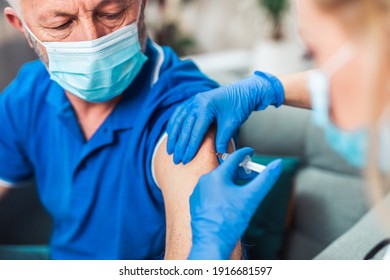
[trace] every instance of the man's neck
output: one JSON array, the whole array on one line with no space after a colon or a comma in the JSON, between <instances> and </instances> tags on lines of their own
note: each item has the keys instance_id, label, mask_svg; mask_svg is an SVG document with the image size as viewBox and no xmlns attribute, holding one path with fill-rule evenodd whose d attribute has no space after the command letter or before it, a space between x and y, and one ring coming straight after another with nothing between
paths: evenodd
<instances>
[{"instance_id":1,"label":"man's neck","mask_svg":"<svg viewBox=\"0 0 390 280\"><path fill-rule=\"evenodd\" d=\"M78 122L83 133L85 140L89 141L95 133L104 122L114 109L121 99L121 95L113 99L106 102L98 103L94 103L88 102L77 97L67 92L65 92L76 114Z\"/></svg>"}]
</instances>

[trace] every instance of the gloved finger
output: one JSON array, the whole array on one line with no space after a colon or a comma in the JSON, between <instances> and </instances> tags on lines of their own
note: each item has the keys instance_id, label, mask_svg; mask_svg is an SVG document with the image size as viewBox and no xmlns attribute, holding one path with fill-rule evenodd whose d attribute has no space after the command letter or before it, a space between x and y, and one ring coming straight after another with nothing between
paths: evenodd
<instances>
[{"instance_id":1,"label":"gloved finger","mask_svg":"<svg viewBox=\"0 0 390 280\"><path fill-rule=\"evenodd\" d=\"M182 160L182 158L186 149L187 145L189 141L189 137L190 135L196 120L195 114L191 114L185 119L178 139L174 148L174 153L173 157L174 161L175 164L179 164Z\"/></svg>"},{"instance_id":2,"label":"gloved finger","mask_svg":"<svg viewBox=\"0 0 390 280\"><path fill-rule=\"evenodd\" d=\"M222 124L218 119L217 127L216 144L216 148L217 152L222 153L226 153L228 150L229 143L232 138L238 127L233 127L231 123Z\"/></svg>"},{"instance_id":3,"label":"gloved finger","mask_svg":"<svg viewBox=\"0 0 390 280\"><path fill-rule=\"evenodd\" d=\"M186 103L177 108L174 112L169 121L167 127L168 140L167 143L167 152L168 154L172 154L176 145L178 139L182 130L182 127L185 120L188 115L188 112Z\"/></svg>"},{"instance_id":4,"label":"gloved finger","mask_svg":"<svg viewBox=\"0 0 390 280\"><path fill-rule=\"evenodd\" d=\"M220 172L222 172L224 177L225 176L226 176L232 180L236 179L237 175L236 171L237 171L238 168L242 168L239 165L245 158L247 155L252 156L254 152L255 151L251 148L247 147L240 149L229 155L229 156L220 166Z\"/></svg>"},{"instance_id":5,"label":"gloved finger","mask_svg":"<svg viewBox=\"0 0 390 280\"><path fill-rule=\"evenodd\" d=\"M259 173L252 171L248 174L245 170L245 169L241 167L237 169L236 174L236 180L246 181L250 181L257 177L259 174Z\"/></svg>"},{"instance_id":6,"label":"gloved finger","mask_svg":"<svg viewBox=\"0 0 390 280\"><path fill-rule=\"evenodd\" d=\"M187 146L186 150L182 159L183 164L187 164L188 163L194 158L198 151L206 134L210 127L213 121L212 119L207 117L208 116L201 115L203 116L198 116L198 117L194 126L192 130L190 139Z\"/></svg>"},{"instance_id":7,"label":"gloved finger","mask_svg":"<svg viewBox=\"0 0 390 280\"><path fill-rule=\"evenodd\" d=\"M252 205L254 209L253 212L257 207L258 205L264 198L272 188L276 182L282 172L283 168L282 160L279 159L272 162L268 165L266 169L248 184L244 186L243 191L246 192L248 198L248 202L252 202Z\"/></svg>"}]
</instances>

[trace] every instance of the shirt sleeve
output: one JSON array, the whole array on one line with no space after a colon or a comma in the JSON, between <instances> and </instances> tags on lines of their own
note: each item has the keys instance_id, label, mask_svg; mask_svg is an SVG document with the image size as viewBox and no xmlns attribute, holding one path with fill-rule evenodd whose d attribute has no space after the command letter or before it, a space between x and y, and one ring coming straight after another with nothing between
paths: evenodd
<instances>
[{"instance_id":1,"label":"shirt sleeve","mask_svg":"<svg viewBox=\"0 0 390 280\"><path fill-rule=\"evenodd\" d=\"M7 187L20 187L31 181L33 177L33 170L29 161L23 148L20 132L27 124L23 123L20 116L22 113L21 111L23 106L19 106L17 101L14 97L20 89L18 85L19 84L18 77L0 96L0 178L0 186Z\"/></svg>"},{"instance_id":2,"label":"shirt sleeve","mask_svg":"<svg viewBox=\"0 0 390 280\"><path fill-rule=\"evenodd\" d=\"M198 93L212 90L219 86L216 82L210 79L201 72L191 60L181 61L175 57L169 61L174 65L170 65L169 70L164 72L156 85L154 104L156 107L154 113L154 118L150 120L149 124L150 132L148 139L148 146L151 147L147 155L148 160L147 165L147 170L150 170L150 174L148 174L149 184L159 191L161 191L156 181L154 170L154 158L156 151L161 144L161 140L167 137L166 128L169 119L177 107L179 105Z\"/></svg>"}]
</instances>

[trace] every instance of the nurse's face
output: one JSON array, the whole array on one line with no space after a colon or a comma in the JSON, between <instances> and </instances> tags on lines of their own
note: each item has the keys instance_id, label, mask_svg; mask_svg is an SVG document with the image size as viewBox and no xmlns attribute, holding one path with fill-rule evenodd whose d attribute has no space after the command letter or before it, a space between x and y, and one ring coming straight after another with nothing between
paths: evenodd
<instances>
[{"instance_id":1,"label":"nurse's face","mask_svg":"<svg viewBox=\"0 0 390 280\"><path fill-rule=\"evenodd\" d=\"M320 9L315 0L295 0L295 6L297 10L300 32L309 52L312 56L317 67L321 68L336 53L347 44L351 44L355 50L351 59L334 73L331 75L330 94L330 109L329 113L332 120L337 126L346 130L353 130L368 124L368 109L367 102L369 97L367 94L368 83L367 74L368 65L367 61L364 41L346 30L336 14L324 11Z\"/></svg>"},{"instance_id":2,"label":"nurse's face","mask_svg":"<svg viewBox=\"0 0 390 280\"><path fill-rule=\"evenodd\" d=\"M141 9L141 3L146 4L146 0L20 0L21 8L24 20L33 34L42 42L66 42L87 41L96 39L102 37L136 21L140 18L139 25L141 44L145 42L145 33L143 17L143 12ZM24 29L21 21L11 9L7 8L4 12L10 23L23 32L40 56L43 56L44 61L48 59L44 48L36 43Z\"/></svg>"}]
</instances>

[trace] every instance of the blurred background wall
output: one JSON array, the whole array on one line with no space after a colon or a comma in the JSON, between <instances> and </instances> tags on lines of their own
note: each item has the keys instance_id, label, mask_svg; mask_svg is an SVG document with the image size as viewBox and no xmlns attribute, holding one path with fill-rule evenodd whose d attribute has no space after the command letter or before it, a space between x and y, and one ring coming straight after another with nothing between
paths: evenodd
<instances>
[{"instance_id":1,"label":"blurred background wall","mask_svg":"<svg viewBox=\"0 0 390 280\"><path fill-rule=\"evenodd\" d=\"M0 67L0 93L5 87L12 79L16 74L21 65L25 62L34 59L35 55L28 45L26 41L23 36L13 29L11 27L6 20L3 14L3 9L7 6L4 0L0 0Z\"/></svg>"},{"instance_id":2,"label":"blurred background wall","mask_svg":"<svg viewBox=\"0 0 390 280\"><path fill-rule=\"evenodd\" d=\"M193 49L189 48L184 52L192 51L196 53L201 52L212 52L218 50L223 50L229 48L252 48L255 43L262 39L268 39L273 36L274 23L282 25L280 34L276 35L277 39L296 37L296 25L290 7L288 0L164 0L149 0L149 5L148 16L149 26L152 27L152 35L162 27L165 28L169 25L174 25L179 34L176 34L181 40L190 39L195 47Z\"/></svg>"}]
</instances>

